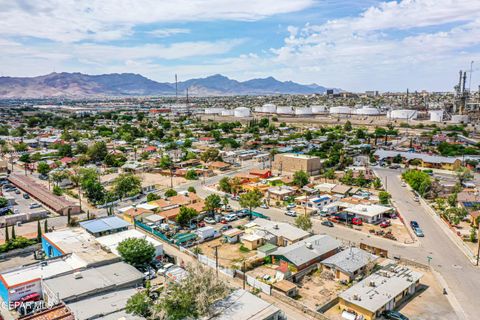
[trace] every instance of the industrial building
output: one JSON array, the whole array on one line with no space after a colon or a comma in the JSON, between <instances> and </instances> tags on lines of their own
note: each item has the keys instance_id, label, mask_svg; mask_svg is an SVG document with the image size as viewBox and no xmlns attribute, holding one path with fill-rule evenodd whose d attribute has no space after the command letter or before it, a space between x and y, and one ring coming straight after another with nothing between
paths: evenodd
<instances>
[{"instance_id":1,"label":"industrial building","mask_svg":"<svg viewBox=\"0 0 480 320\"><path fill-rule=\"evenodd\" d=\"M302 170L312 176L320 174L321 166L322 162L319 157L302 154L276 154L272 166L273 166L273 170L280 174L287 173L294 173Z\"/></svg>"},{"instance_id":2,"label":"industrial building","mask_svg":"<svg viewBox=\"0 0 480 320\"><path fill-rule=\"evenodd\" d=\"M376 272L345 291L339 295L339 307L343 310L354 315L363 316L365 320L370 320L377 319L385 310L392 310L399 305L416 292L423 274L403 266L392 264L385 268Z\"/></svg>"}]
</instances>

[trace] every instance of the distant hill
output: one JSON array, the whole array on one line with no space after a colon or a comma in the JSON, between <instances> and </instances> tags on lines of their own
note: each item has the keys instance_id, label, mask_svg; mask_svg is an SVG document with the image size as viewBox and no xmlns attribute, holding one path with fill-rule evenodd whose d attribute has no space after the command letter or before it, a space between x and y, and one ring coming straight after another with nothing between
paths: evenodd
<instances>
[{"instance_id":1,"label":"distant hill","mask_svg":"<svg viewBox=\"0 0 480 320\"><path fill-rule=\"evenodd\" d=\"M41 98L62 97L73 98L111 96L170 96L175 95L175 84L156 82L138 74L127 73L117 74L89 75L78 73L52 73L47 75L35 77L0 77L0 98ZM213 96L246 95L298 94L326 93L327 88L315 84L303 85L289 81L281 82L272 77L261 79L254 79L242 82L217 74L204 78L192 79L178 83L178 91L180 95L184 95L187 87L191 96Z\"/></svg>"}]
</instances>

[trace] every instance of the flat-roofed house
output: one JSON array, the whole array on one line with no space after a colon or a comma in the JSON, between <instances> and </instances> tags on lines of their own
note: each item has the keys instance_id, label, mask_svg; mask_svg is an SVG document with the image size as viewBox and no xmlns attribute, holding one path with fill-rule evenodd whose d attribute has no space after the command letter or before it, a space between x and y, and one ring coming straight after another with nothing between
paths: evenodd
<instances>
[{"instance_id":1,"label":"flat-roofed house","mask_svg":"<svg viewBox=\"0 0 480 320\"><path fill-rule=\"evenodd\" d=\"M378 258L379 257L356 247L352 247L336 254L322 261L321 264L328 270L332 272L337 280L349 282L358 276L363 275L373 268Z\"/></svg>"}]
</instances>

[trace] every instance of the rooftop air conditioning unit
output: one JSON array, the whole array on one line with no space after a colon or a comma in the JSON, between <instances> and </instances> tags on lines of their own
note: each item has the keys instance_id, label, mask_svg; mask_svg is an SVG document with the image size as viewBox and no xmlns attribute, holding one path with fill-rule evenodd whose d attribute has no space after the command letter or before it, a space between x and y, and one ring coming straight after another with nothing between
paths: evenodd
<instances>
[{"instance_id":1,"label":"rooftop air conditioning unit","mask_svg":"<svg viewBox=\"0 0 480 320\"><path fill-rule=\"evenodd\" d=\"M74 279L79 279L83 278L82 273L80 272L76 272L72 275L74 275Z\"/></svg>"},{"instance_id":2,"label":"rooftop air conditioning unit","mask_svg":"<svg viewBox=\"0 0 480 320\"><path fill-rule=\"evenodd\" d=\"M313 249L313 247L312 243L307 242L306 245L307 248L309 249Z\"/></svg>"}]
</instances>

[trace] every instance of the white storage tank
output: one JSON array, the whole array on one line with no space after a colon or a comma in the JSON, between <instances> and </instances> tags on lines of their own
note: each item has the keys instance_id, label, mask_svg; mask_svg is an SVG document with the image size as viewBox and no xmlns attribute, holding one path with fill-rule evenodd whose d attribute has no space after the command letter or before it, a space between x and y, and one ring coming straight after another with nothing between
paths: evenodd
<instances>
[{"instance_id":1,"label":"white storage tank","mask_svg":"<svg viewBox=\"0 0 480 320\"><path fill-rule=\"evenodd\" d=\"M300 116L308 115L312 115L312 109L309 107L299 107L295 109L295 115Z\"/></svg>"},{"instance_id":2,"label":"white storage tank","mask_svg":"<svg viewBox=\"0 0 480 320\"><path fill-rule=\"evenodd\" d=\"M452 123L463 123L465 124L469 122L469 116L467 115L452 115L451 120Z\"/></svg>"},{"instance_id":3,"label":"white storage tank","mask_svg":"<svg viewBox=\"0 0 480 320\"><path fill-rule=\"evenodd\" d=\"M294 114L294 111L292 107L290 106L278 106L276 112L278 114Z\"/></svg>"},{"instance_id":4,"label":"white storage tank","mask_svg":"<svg viewBox=\"0 0 480 320\"><path fill-rule=\"evenodd\" d=\"M233 116L234 114L234 110L230 109L225 109L227 110L223 110L221 114L223 116Z\"/></svg>"},{"instance_id":5,"label":"white storage tank","mask_svg":"<svg viewBox=\"0 0 480 320\"><path fill-rule=\"evenodd\" d=\"M327 107L323 105L313 105L311 108L313 114L317 114L326 113L327 109Z\"/></svg>"},{"instance_id":6,"label":"white storage tank","mask_svg":"<svg viewBox=\"0 0 480 320\"><path fill-rule=\"evenodd\" d=\"M336 107L332 107L329 109L329 113L332 114L351 114L352 112L352 108L345 106L338 106Z\"/></svg>"},{"instance_id":7,"label":"white storage tank","mask_svg":"<svg viewBox=\"0 0 480 320\"><path fill-rule=\"evenodd\" d=\"M215 107L211 108L206 108L205 110L205 114L218 114L220 115L223 111L227 110L225 108Z\"/></svg>"},{"instance_id":8,"label":"white storage tank","mask_svg":"<svg viewBox=\"0 0 480 320\"><path fill-rule=\"evenodd\" d=\"M241 118L244 117L250 117L251 113L251 110L249 108L243 107L239 107L234 109L234 116L237 117Z\"/></svg>"},{"instance_id":9,"label":"white storage tank","mask_svg":"<svg viewBox=\"0 0 480 320\"><path fill-rule=\"evenodd\" d=\"M262 111L260 112L267 113L275 113L277 112L277 108L276 105L267 103L262 106Z\"/></svg>"},{"instance_id":10,"label":"white storage tank","mask_svg":"<svg viewBox=\"0 0 480 320\"><path fill-rule=\"evenodd\" d=\"M254 112L261 113L263 112L263 107L259 106L254 108Z\"/></svg>"},{"instance_id":11,"label":"white storage tank","mask_svg":"<svg viewBox=\"0 0 480 320\"><path fill-rule=\"evenodd\" d=\"M398 109L400 110L390 110L387 115L388 118L393 119L404 119L408 120L412 119L416 119L418 115L416 110L402 109Z\"/></svg>"},{"instance_id":12,"label":"white storage tank","mask_svg":"<svg viewBox=\"0 0 480 320\"><path fill-rule=\"evenodd\" d=\"M431 110L430 112L429 110L430 117L430 121L435 122L441 122L443 121L444 111L442 110Z\"/></svg>"},{"instance_id":13,"label":"white storage tank","mask_svg":"<svg viewBox=\"0 0 480 320\"><path fill-rule=\"evenodd\" d=\"M376 107L367 106L363 106L363 107L356 109L356 114L361 115L370 115L374 116L375 115L379 115L380 113L379 109L375 108Z\"/></svg>"}]
</instances>

